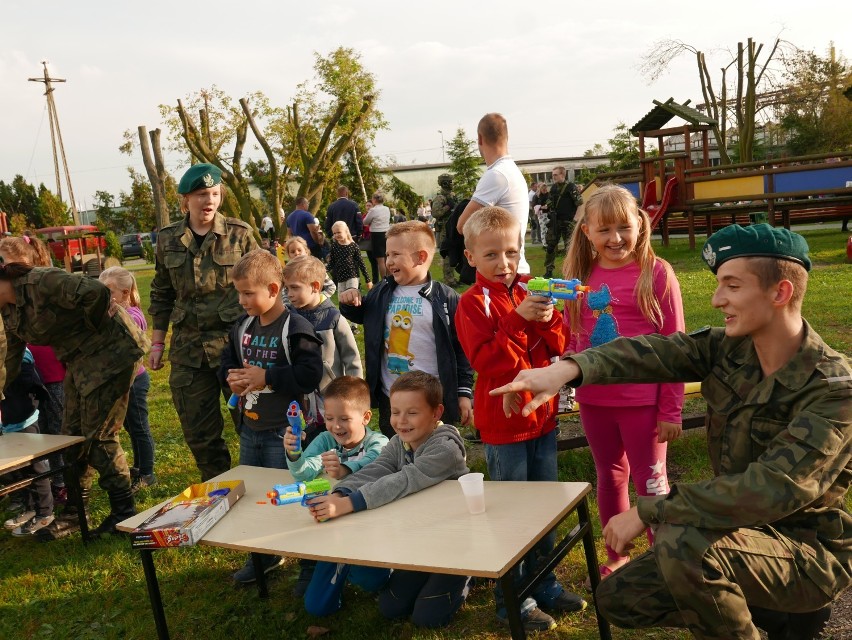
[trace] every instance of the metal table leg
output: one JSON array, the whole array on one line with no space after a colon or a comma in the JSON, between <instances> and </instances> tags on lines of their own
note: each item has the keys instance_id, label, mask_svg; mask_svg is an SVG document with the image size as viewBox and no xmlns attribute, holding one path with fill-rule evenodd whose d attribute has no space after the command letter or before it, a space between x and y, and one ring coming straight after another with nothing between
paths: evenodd
<instances>
[{"instance_id":1,"label":"metal table leg","mask_svg":"<svg viewBox=\"0 0 852 640\"><path fill-rule=\"evenodd\" d=\"M577 505L577 510L580 521L580 525L585 527L582 538L588 572L590 580L599 632L599 637L603 640L611 640L611 633L609 624L601 614L598 606L596 594L600 581L600 576L595 548L592 524L590 519L587 501L585 496L582 501Z\"/></svg>"},{"instance_id":2,"label":"metal table leg","mask_svg":"<svg viewBox=\"0 0 852 640\"><path fill-rule=\"evenodd\" d=\"M158 582L155 566L153 559L153 551L149 549L142 549L140 553L142 563L146 581L148 592L159 640L169 640L169 633Z\"/></svg>"},{"instance_id":3,"label":"metal table leg","mask_svg":"<svg viewBox=\"0 0 852 640\"><path fill-rule=\"evenodd\" d=\"M514 568L503 576L500 580L511 633L512 640L525 640L526 634L523 624L520 609L522 603L514 581ZM519 563L523 561L522 558Z\"/></svg>"}]
</instances>

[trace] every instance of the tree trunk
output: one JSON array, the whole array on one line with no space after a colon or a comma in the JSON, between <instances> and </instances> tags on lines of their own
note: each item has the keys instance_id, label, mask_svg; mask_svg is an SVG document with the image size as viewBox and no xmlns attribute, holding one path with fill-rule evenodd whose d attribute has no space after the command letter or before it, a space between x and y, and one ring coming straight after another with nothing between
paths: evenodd
<instances>
[{"instance_id":1,"label":"tree trunk","mask_svg":"<svg viewBox=\"0 0 852 640\"><path fill-rule=\"evenodd\" d=\"M165 169L162 159L162 152L160 146L160 130L156 129L150 132L150 145L149 141L149 135L145 126L138 126L138 132L143 160L149 180L151 184L158 230L170 224L169 214L165 194L165 180L166 176Z\"/></svg>"},{"instance_id":2,"label":"tree trunk","mask_svg":"<svg viewBox=\"0 0 852 640\"><path fill-rule=\"evenodd\" d=\"M351 151L356 172L361 188L365 204L368 202L368 199L364 182L362 174L360 168L357 153L356 147L357 141L353 138L352 144Z\"/></svg>"},{"instance_id":3,"label":"tree trunk","mask_svg":"<svg viewBox=\"0 0 852 640\"><path fill-rule=\"evenodd\" d=\"M272 211L271 217L273 222L276 237L282 237L281 230L281 218L283 198L283 191L279 182L280 178L278 165L276 157L262 132L256 123L246 98L241 98L239 102L246 117L247 121L266 156L269 164L271 177L271 197L272 201L270 204Z\"/></svg>"}]
</instances>

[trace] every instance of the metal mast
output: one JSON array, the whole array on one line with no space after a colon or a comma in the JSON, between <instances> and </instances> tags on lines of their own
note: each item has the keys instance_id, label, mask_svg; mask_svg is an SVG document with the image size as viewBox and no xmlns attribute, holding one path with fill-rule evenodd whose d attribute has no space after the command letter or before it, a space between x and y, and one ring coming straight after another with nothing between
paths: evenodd
<instances>
[{"instance_id":1,"label":"metal mast","mask_svg":"<svg viewBox=\"0 0 852 640\"><path fill-rule=\"evenodd\" d=\"M66 79L53 78L49 76L46 60L41 62L44 67L43 78L29 78L28 81L44 83L45 87L45 95L47 100L54 164L57 192L58 197L62 200L62 193L59 169L59 158L61 158L65 176L74 224L79 225L80 219L75 200L66 157L53 94L54 90L51 83L56 82L66 82ZM57 139L59 144L59 154L57 154Z\"/></svg>"}]
</instances>

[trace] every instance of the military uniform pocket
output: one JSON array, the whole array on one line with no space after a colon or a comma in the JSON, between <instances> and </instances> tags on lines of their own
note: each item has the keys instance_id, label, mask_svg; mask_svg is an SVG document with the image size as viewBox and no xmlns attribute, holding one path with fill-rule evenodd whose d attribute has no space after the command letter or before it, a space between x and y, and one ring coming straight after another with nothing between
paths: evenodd
<instances>
[{"instance_id":1,"label":"military uniform pocket","mask_svg":"<svg viewBox=\"0 0 852 640\"><path fill-rule=\"evenodd\" d=\"M751 460L756 460L765 452L775 438L781 433L786 430L788 423L783 421L753 418L751 426L752 454Z\"/></svg>"},{"instance_id":2,"label":"military uniform pocket","mask_svg":"<svg viewBox=\"0 0 852 640\"><path fill-rule=\"evenodd\" d=\"M224 251L214 251L212 258L215 268L217 285L224 287L228 286L232 283L231 272L233 267L242 255L240 252L232 250L226 250Z\"/></svg>"}]
</instances>

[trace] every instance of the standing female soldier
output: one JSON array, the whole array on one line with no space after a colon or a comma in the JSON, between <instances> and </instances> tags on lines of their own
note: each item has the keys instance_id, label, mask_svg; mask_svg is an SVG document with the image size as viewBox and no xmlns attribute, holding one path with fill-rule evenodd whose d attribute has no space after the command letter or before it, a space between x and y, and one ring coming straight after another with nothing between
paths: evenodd
<instances>
[{"instance_id":1,"label":"standing female soldier","mask_svg":"<svg viewBox=\"0 0 852 640\"><path fill-rule=\"evenodd\" d=\"M63 433L67 435L83 435L85 442L69 450L69 459L79 464L80 483L85 497L92 486L92 467L99 472L99 484L109 495L111 513L93 533L114 533L116 524L135 514L129 471L117 434L123 424L130 387L138 364L144 353L146 339L123 309L112 303L109 289L95 279L71 275L56 268L37 268L16 262L0 265L0 307L8 341L5 363L9 381L18 375L26 343L53 346L57 356L66 366Z\"/></svg>"},{"instance_id":2,"label":"standing female soldier","mask_svg":"<svg viewBox=\"0 0 852 640\"><path fill-rule=\"evenodd\" d=\"M230 455L222 435L224 424L221 413L219 395L231 395L220 386L217 375L221 353L227 343L229 329L242 312L231 278L232 267L245 253L258 248L251 226L237 219L223 216L218 210L222 200L221 170L210 164L195 164L185 173L178 186L185 218L162 229L157 238L155 275L151 287L151 304L149 310L153 323L152 347L149 359L150 369L162 369L165 338L170 321L173 329L169 357L171 364L170 387L186 441L194 456L203 482L228 470L231 464Z\"/></svg>"}]
</instances>

